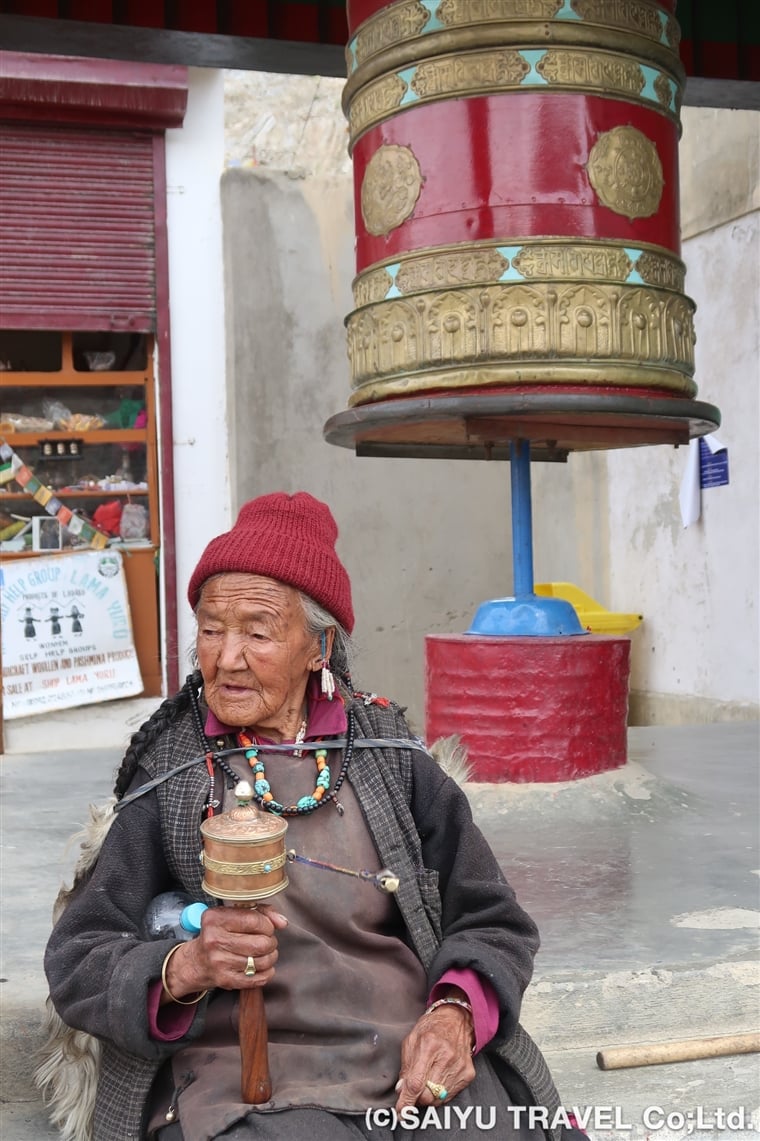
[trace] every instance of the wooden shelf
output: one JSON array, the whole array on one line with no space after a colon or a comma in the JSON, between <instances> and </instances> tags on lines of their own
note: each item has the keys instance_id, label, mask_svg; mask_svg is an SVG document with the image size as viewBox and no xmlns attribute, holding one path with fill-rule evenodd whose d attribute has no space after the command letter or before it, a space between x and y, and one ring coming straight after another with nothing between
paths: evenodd
<instances>
[{"instance_id":1,"label":"wooden shelf","mask_svg":"<svg viewBox=\"0 0 760 1141\"><path fill-rule=\"evenodd\" d=\"M63 550L45 550L35 551L31 550L15 551L0 550L0 561L6 559L55 558L90 552L92 548L85 546L80 547L68 547ZM150 555L151 559L155 558L156 548L149 544L132 545L124 542L110 544L102 550L117 550L130 557L136 554L146 552Z\"/></svg>"},{"instance_id":2,"label":"wooden shelf","mask_svg":"<svg viewBox=\"0 0 760 1141\"><path fill-rule=\"evenodd\" d=\"M55 497L63 501L70 499L74 499L124 497L124 498L141 496L145 497L149 495L148 489L119 490L107 490L100 488L85 490L72 490L62 489L58 490L51 488ZM7 501L17 501L33 498L29 493L9 492L0 492L0 504Z\"/></svg>"},{"instance_id":3,"label":"wooden shelf","mask_svg":"<svg viewBox=\"0 0 760 1141\"><path fill-rule=\"evenodd\" d=\"M3 389L16 388L43 388L80 387L84 388L99 387L141 387L149 383L150 378L144 370L117 372L74 372L69 370L48 372L24 372L4 371L0 373Z\"/></svg>"},{"instance_id":4,"label":"wooden shelf","mask_svg":"<svg viewBox=\"0 0 760 1141\"><path fill-rule=\"evenodd\" d=\"M148 438L147 429L119 429L109 428L86 431L75 431L38 430L33 433L27 432L15 432L2 435L2 439L12 448L37 447L44 441L61 441L80 440L85 444L94 446L109 444L146 443ZM47 458L51 460L64 460L73 458L69 456L52 456Z\"/></svg>"},{"instance_id":5,"label":"wooden shelf","mask_svg":"<svg viewBox=\"0 0 760 1141\"><path fill-rule=\"evenodd\" d=\"M69 331L61 334L61 368L54 371L0 371L3 408L12 409L11 391L17 393L13 401L24 407L41 404L41 396L58 396L64 404L101 406L105 410L117 407L122 396L133 395L128 390L138 390L144 402L146 421L145 428L117 428L109 426L90 430L44 430L0 432L0 439L12 448L45 485L48 465L79 465L60 468L62 478L70 480L88 473L86 449L108 446L126 448L136 444L141 450L141 469L144 460L147 488L123 490L92 488L68 491L49 488L57 500L84 515L91 515L95 507L112 499L124 503L132 499L148 507L149 533L146 545L113 544L113 549L122 551L136 649L146 696L159 696L162 684L160 629L160 595L156 556L161 544L158 483L159 479L156 432L156 398L153 374L153 340L146 341L146 367L138 370L81 372L74 369L73 335ZM0 507L24 515L41 515L46 507L26 490L0 491ZM63 558L90 548L83 547L52 551L0 551L0 560ZM40 456L41 442L82 441L80 458L67 455ZM104 465L98 464L98 474L102 474Z\"/></svg>"}]
</instances>

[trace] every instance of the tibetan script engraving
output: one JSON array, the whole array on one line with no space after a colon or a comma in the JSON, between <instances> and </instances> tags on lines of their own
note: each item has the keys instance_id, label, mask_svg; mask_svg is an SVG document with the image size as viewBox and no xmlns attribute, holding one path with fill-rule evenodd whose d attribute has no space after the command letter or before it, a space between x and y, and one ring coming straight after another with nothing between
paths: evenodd
<instances>
[{"instance_id":1,"label":"tibetan script engraving","mask_svg":"<svg viewBox=\"0 0 760 1141\"><path fill-rule=\"evenodd\" d=\"M685 268L682 262L675 258L670 258L645 249L636 262L636 270L644 282L664 288L681 292L685 284Z\"/></svg>"},{"instance_id":2,"label":"tibetan script engraving","mask_svg":"<svg viewBox=\"0 0 760 1141\"><path fill-rule=\"evenodd\" d=\"M645 85L645 78L640 66L636 62L617 55L593 51L549 49L537 65L537 71L550 83L566 86L590 88L614 94L623 93L639 96Z\"/></svg>"},{"instance_id":3,"label":"tibetan script engraving","mask_svg":"<svg viewBox=\"0 0 760 1141\"><path fill-rule=\"evenodd\" d=\"M653 87L658 100L664 107L669 108L671 104L672 97L671 82L664 73L660 73L654 82Z\"/></svg>"},{"instance_id":4,"label":"tibetan script engraving","mask_svg":"<svg viewBox=\"0 0 760 1141\"><path fill-rule=\"evenodd\" d=\"M516 50L503 49L456 56L422 62L417 68L409 86L421 99L483 89L497 90L506 87L518 85L530 70L530 66Z\"/></svg>"},{"instance_id":5,"label":"tibetan script engraving","mask_svg":"<svg viewBox=\"0 0 760 1141\"><path fill-rule=\"evenodd\" d=\"M396 284L401 293L407 294L429 289L454 286L464 284L486 283L497 281L508 267L508 261L495 248L472 248L461 251L451 251L410 259L402 264L396 276Z\"/></svg>"},{"instance_id":6,"label":"tibetan script engraving","mask_svg":"<svg viewBox=\"0 0 760 1141\"><path fill-rule=\"evenodd\" d=\"M525 277L531 279L588 279L625 281L632 268L632 262L622 248L586 246L572 244L562 245L526 245L513 259L513 267Z\"/></svg>"},{"instance_id":7,"label":"tibetan script engraving","mask_svg":"<svg viewBox=\"0 0 760 1141\"><path fill-rule=\"evenodd\" d=\"M355 305L359 308L383 300L393 285L393 277L383 268L371 270L361 275L353 282L353 293Z\"/></svg>"},{"instance_id":8,"label":"tibetan script engraving","mask_svg":"<svg viewBox=\"0 0 760 1141\"><path fill-rule=\"evenodd\" d=\"M355 56L357 65L361 65L366 59L379 53L396 43L414 38L421 33L430 18L430 13L419 0L408 0L408 2L396 4L381 10L374 19L369 20L359 28L355 41Z\"/></svg>"},{"instance_id":9,"label":"tibetan script engraving","mask_svg":"<svg viewBox=\"0 0 760 1141\"><path fill-rule=\"evenodd\" d=\"M400 76L393 74L366 86L358 93L351 103L349 115L350 133L353 140L370 125L383 119L397 110L407 90L407 84Z\"/></svg>"},{"instance_id":10,"label":"tibetan script engraving","mask_svg":"<svg viewBox=\"0 0 760 1141\"><path fill-rule=\"evenodd\" d=\"M552 20L562 6L563 0L512 0L507 4L502 0L442 0L437 11L438 19L447 27L485 23L524 20Z\"/></svg>"},{"instance_id":11,"label":"tibetan script engraving","mask_svg":"<svg viewBox=\"0 0 760 1141\"><path fill-rule=\"evenodd\" d=\"M582 20L605 26L618 28L631 32L637 33L662 44L663 26L659 9L656 5L634 0L572 0L572 7ZM669 19L665 28L668 45L675 50L678 46L677 29L669 27L676 22Z\"/></svg>"}]
</instances>

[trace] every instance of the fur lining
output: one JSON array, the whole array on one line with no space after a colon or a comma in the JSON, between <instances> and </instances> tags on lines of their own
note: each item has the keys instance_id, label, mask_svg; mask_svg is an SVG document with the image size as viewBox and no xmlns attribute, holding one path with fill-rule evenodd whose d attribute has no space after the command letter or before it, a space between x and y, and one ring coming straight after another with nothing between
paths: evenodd
<instances>
[{"instance_id":1,"label":"fur lining","mask_svg":"<svg viewBox=\"0 0 760 1141\"><path fill-rule=\"evenodd\" d=\"M472 769L465 746L462 744L460 736L453 735L448 737L437 739L429 748L429 752L445 773L461 786L470 780Z\"/></svg>"},{"instance_id":2,"label":"fur lining","mask_svg":"<svg viewBox=\"0 0 760 1141\"><path fill-rule=\"evenodd\" d=\"M37 1055L39 1062L34 1074L34 1080L41 1093L52 1123L60 1129L61 1141L93 1141L93 1120L100 1065L101 1045L95 1037L65 1025L48 996L43 1030L46 1038ZM75 869L71 888L62 887L53 907L53 923L57 921L76 888L94 866L104 839L113 821L115 797L101 806L89 805L90 819L87 825L69 841L69 846L79 840L81 851Z\"/></svg>"},{"instance_id":3,"label":"fur lining","mask_svg":"<svg viewBox=\"0 0 760 1141\"><path fill-rule=\"evenodd\" d=\"M115 817L114 808L117 798L111 797L102 805L89 805L90 818L88 823L68 840L67 851L79 840L81 853L74 869L74 879L71 888L62 887L55 902L53 910L53 923L57 922L72 894L79 884L90 872L97 860L102 844Z\"/></svg>"},{"instance_id":4,"label":"fur lining","mask_svg":"<svg viewBox=\"0 0 760 1141\"><path fill-rule=\"evenodd\" d=\"M95 1037L65 1025L54 1008L49 997L46 1003L46 1016L43 1028L46 1038L37 1055L41 1060L34 1074L35 1085L41 1090L43 1102L48 1111L52 1123L60 1129L61 1141L93 1141L93 1120L100 1065L101 1045Z\"/></svg>"}]
</instances>

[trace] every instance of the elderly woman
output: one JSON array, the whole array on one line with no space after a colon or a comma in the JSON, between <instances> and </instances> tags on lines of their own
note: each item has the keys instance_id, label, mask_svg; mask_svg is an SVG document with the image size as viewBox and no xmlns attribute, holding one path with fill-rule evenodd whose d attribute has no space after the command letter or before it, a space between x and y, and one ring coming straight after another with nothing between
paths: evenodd
<instances>
[{"instance_id":1,"label":"elderly woman","mask_svg":"<svg viewBox=\"0 0 760 1141\"><path fill-rule=\"evenodd\" d=\"M539 1053L517 1021L538 943L536 928L517 902L471 816L465 795L412 736L397 705L353 689L348 670L353 614L349 579L335 552L337 528L328 507L306 494L276 493L246 503L233 529L209 542L189 582L189 600L197 619L197 673L134 735L116 780L116 812L93 866L81 871L50 937L45 960L52 1002L64 1023L98 1039L100 1054L92 1132L95 1141L211 1141L300 1141L411 1137L426 1113L436 1115L436 1137L560 1138L563 1130L540 1127L558 1106L556 1092ZM200 825L208 815L233 806L235 784L251 777L260 809L288 818L288 844L311 859L356 869L391 868L401 883L395 896L374 891L365 882L291 864L288 890L255 910L210 906L193 940L146 939L143 920L152 898L177 887L203 900ZM254 1106L242 1100L238 1009L241 990L262 990L269 1030L270 1100ZM518 1108L530 1104L549 1111L532 1118Z\"/></svg>"}]
</instances>

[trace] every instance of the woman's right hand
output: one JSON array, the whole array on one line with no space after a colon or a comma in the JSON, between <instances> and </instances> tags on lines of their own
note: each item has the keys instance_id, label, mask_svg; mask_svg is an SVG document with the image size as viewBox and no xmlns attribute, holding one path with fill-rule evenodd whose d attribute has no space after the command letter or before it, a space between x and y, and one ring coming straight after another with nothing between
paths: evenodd
<instances>
[{"instance_id":1,"label":"woman's right hand","mask_svg":"<svg viewBox=\"0 0 760 1141\"><path fill-rule=\"evenodd\" d=\"M287 926L288 920L268 904L257 908L213 907L203 913L200 935L179 946L166 965L166 984L173 997L180 998L208 989L242 990L265 986L272 979L278 955L276 933ZM249 956L254 960L255 974L245 974ZM172 999L163 991L162 1003Z\"/></svg>"}]
</instances>

